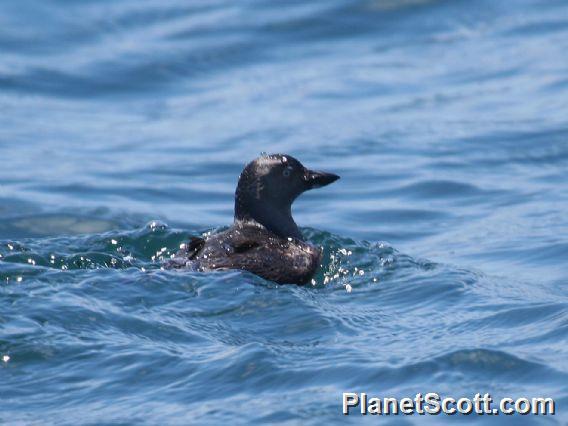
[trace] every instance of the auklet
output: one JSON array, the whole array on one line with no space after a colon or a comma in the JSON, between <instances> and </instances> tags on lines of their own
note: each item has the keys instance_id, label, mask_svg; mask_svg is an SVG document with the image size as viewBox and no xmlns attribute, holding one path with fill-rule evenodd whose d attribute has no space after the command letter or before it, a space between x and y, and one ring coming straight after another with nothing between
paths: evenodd
<instances>
[{"instance_id":1,"label":"auklet","mask_svg":"<svg viewBox=\"0 0 568 426\"><path fill-rule=\"evenodd\" d=\"M266 279L279 283L307 284L320 264L322 250L306 242L292 216L291 207L294 200L306 190L322 187L340 179L337 174L309 170L293 157L285 154L261 155L247 165L240 175L235 195L234 223L229 229L205 238L192 238L166 266L170 268L190 267L201 271L225 269L237 269L249 271Z\"/></svg>"}]
</instances>

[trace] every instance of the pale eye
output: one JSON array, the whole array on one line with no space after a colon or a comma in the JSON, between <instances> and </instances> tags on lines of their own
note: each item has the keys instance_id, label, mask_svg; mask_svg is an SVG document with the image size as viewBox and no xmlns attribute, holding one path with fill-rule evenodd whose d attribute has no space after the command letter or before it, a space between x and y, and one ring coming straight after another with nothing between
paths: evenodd
<instances>
[{"instance_id":1,"label":"pale eye","mask_svg":"<svg viewBox=\"0 0 568 426\"><path fill-rule=\"evenodd\" d=\"M291 173L291 169L289 168L285 168L283 171L283 176L287 178L289 177Z\"/></svg>"}]
</instances>

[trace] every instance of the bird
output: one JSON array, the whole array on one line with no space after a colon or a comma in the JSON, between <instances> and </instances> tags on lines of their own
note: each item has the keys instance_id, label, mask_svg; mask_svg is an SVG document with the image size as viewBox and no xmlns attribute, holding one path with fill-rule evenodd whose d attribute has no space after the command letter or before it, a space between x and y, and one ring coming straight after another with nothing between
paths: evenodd
<instances>
[{"instance_id":1,"label":"bird","mask_svg":"<svg viewBox=\"0 0 568 426\"><path fill-rule=\"evenodd\" d=\"M322 250L306 241L292 216L291 207L295 199L305 191L329 185L340 178L337 174L310 170L305 167L295 158L286 154L264 154L247 164L240 175L235 193L234 222L227 230L204 237L192 237L168 263L167 268L189 268L200 271L223 270L245 270L271 281L281 284L308 284L321 262Z\"/></svg>"}]
</instances>

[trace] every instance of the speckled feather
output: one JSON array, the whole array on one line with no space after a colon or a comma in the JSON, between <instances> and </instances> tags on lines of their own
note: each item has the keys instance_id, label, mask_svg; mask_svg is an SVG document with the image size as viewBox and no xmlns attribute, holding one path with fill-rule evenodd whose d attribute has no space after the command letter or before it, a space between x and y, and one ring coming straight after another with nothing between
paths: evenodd
<instances>
[{"instance_id":1,"label":"speckled feather","mask_svg":"<svg viewBox=\"0 0 568 426\"><path fill-rule=\"evenodd\" d=\"M281 238L261 226L254 224L235 223L232 227L223 232L215 234L205 239L192 239L187 248L180 251L168 266L173 268L188 267L198 270L240 269L249 271L269 280L279 283L286 283L307 284L319 266L321 258L321 250L308 243L295 239Z\"/></svg>"}]
</instances>

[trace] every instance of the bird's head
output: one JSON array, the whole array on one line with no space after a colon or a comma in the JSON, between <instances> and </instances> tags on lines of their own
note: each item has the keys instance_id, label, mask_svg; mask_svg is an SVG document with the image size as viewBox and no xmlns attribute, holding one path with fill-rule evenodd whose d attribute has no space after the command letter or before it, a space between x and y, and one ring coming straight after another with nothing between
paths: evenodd
<instances>
[{"instance_id":1,"label":"bird's head","mask_svg":"<svg viewBox=\"0 0 568 426\"><path fill-rule=\"evenodd\" d=\"M338 175L331 173L310 170L303 166L297 159L285 154L262 155L249 163L244 169L240 176L235 196L235 219L244 221L251 219L263 225L268 229L281 237L291 237L303 239L291 215L291 206L293 202L299 195L308 190L325 186L339 179Z\"/></svg>"}]
</instances>

